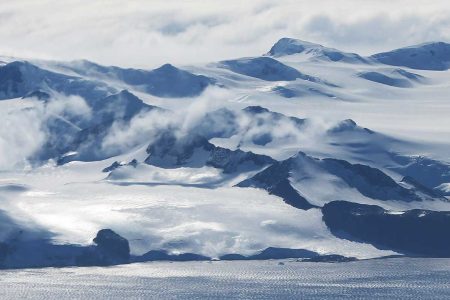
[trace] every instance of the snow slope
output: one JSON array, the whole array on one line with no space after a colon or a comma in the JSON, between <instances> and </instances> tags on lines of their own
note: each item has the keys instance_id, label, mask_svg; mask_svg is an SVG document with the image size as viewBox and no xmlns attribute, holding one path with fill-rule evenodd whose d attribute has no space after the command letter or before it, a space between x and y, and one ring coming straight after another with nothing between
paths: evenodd
<instances>
[{"instance_id":1,"label":"snow slope","mask_svg":"<svg viewBox=\"0 0 450 300\"><path fill-rule=\"evenodd\" d=\"M393 214L414 209L449 211L450 181L450 117L448 51L446 43L425 44L366 57L299 40L282 38L265 55L179 68L168 64L154 70L144 70L103 66L87 61L62 62L31 61L9 58L0 68L0 112L4 121L0 133L0 243L22 240L88 245L97 231L108 227L129 239L133 255L161 249L175 254L189 252L215 257L230 253L252 255L268 247L305 249L324 254L337 254L362 258L394 254L393 249L378 249L376 244L335 236L322 219L321 207L337 200L378 206Z\"/></svg>"},{"instance_id":2,"label":"snow slope","mask_svg":"<svg viewBox=\"0 0 450 300\"><path fill-rule=\"evenodd\" d=\"M387 52L372 55L371 58L377 61L388 65L410 67L408 68L423 70L430 70L441 71L448 70L450 66L450 44L442 42L432 42L398 49Z\"/></svg>"}]
</instances>

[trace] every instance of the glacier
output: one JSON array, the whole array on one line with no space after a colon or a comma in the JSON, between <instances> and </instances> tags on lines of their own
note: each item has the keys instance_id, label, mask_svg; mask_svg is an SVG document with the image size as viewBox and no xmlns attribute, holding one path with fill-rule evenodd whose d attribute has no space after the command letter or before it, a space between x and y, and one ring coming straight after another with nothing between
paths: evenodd
<instances>
[{"instance_id":1,"label":"glacier","mask_svg":"<svg viewBox=\"0 0 450 300\"><path fill-rule=\"evenodd\" d=\"M448 150L450 146L449 45L441 42L408 47L366 57L291 38L282 38L265 54L192 66L175 66L167 64L152 70L100 65L86 60L63 62L6 57L0 68L0 113L4 120L0 133L0 268L83 265L109 265L151 260L233 260L302 257L316 260L338 258L364 259L398 255L450 257L449 244L442 231L450 221L450 161ZM109 238L129 246L128 256L116 255L114 244L108 244ZM385 232L407 236L410 242L397 241ZM425 235L428 248L418 247Z\"/></svg>"}]
</instances>

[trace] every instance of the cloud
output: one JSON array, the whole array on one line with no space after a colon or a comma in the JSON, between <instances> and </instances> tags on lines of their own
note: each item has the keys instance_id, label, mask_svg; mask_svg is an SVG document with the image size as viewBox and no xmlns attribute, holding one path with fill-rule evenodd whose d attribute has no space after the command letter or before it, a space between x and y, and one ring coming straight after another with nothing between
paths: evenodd
<instances>
[{"instance_id":1,"label":"cloud","mask_svg":"<svg viewBox=\"0 0 450 300\"><path fill-rule=\"evenodd\" d=\"M323 144L328 129L335 125L335 120L327 120L321 117L305 119L302 125L289 118L267 112L253 114L241 109L240 105L234 108L226 107L228 101L235 99L237 95L233 92L227 89L215 87L210 87L202 95L193 98L178 100L184 102L177 106L177 110L169 111L154 110L137 115L128 122L119 120L114 123L103 140L99 152L106 156L112 156L125 153L138 147L147 147L159 139L163 133L171 132L176 139L180 146L190 142L198 135L208 138L230 138L234 141L226 146L231 148L240 147L245 151L254 151L254 145L264 145L264 148L255 149L263 154L272 155L278 155L272 149L291 149L287 152L281 151L283 159L293 151L297 153L299 144L304 149L313 149Z\"/></svg>"},{"instance_id":2,"label":"cloud","mask_svg":"<svg viewBox=\"0 0 450 300\"><path fill-rule=\"evenodd\" d=\"M24 57L67 60L84 58L107 64L141 67L154 67L169 62L180 65L200 63L235 57L258 55L266 52L275 41L285 35L365 54L432 40L450 41L450 8L447 1L370 0L366 1L349 0L335 1L328 0L312 1L283 0L274 2L265 0L245 1L184 1L156 0L152 1L136 0L127 1L126 5L120 0L103 1L99 0L89 1L74 0L70 1L45 0L40 1L26 1L3 3L0 9L0 37L2 41L0 52L5 55ZM49 14L49 10L59 12Z\"/></svg>"},{"instance_id":3,"label":"cloud","mask_svg":"<svg viewBox=\"0 0 450 300\"><path fill-rule=\"evenodd\" d=\"M183 110L178 110L175 112L178 116L177 119L181 120L181 124L179 132L177 134L178 136L182 136L187 134L202 121L202 119L207 113L218 109L225 106L227 102L234 97L234 94L229 90L222 88L214 87L210 87L203 93L198 97L194 98L192 102Z\"/></svg>"},{"instance_id":4,"label":"cloud","mask_svg":"<svg viewBox=\"0 0 450 300\"><path fill-rule=\"evenodd\" d=\"M68 119L75 118L82 119L89 118L91 112L84 99L78 96L66 96L55 93L49 101L45 103L35 99L27 101L26 105L17 107L13 106L7 111L2 111L2 126L0 126L0 170L6 170L21 167L27 167L29 163L29 158L39 151L48 140L51 134L48 127L48 121L55 117ZM59 132L57 138L61 141L64 137L64 132Z\"/></svg>"},{"instance_id":5,"label":"cloud","mask_svg":"<svg viewBox=\"0 0 450 300\"><path fill-rule=\"evenodd\" d=\"M23 166L27 164L27 158L40 149L46 139L46 135L42 128L42 117L39 111L34 109L24 109L2 114L2 126L0 126L0 170L9 169L15 167L19 164Z\"/></svg>"},{"instance_id":6,"label":"cloud","mask_svg":"<svg viewBox=\"0 0 450 300\"><path fill-rule=\"evenodd\" d=\"M118 154L142 144L142 143L147 144L155 138L161 130L170 127L174 120L170 112L158 111L151 111L147 112L144 112L134 117L128 123L120 122L115 122L102 142L100 150L108 156Z\"/></svg>"},{"instance_id":7,"label":"cloud","mask_svg":"<svg viewBox=\"0 0 450 300\"><path fill-rule=\"evenodd\" d=\"M450 36L446 29L450 27L450 20L447 15L443 16L438 15L431 17L412 14L395 17L380 13L376 15L361 19L349 21L344 19L340 20L334 20L330 16L322 15L314 17L306 24L305 29L312 36L317 40L325 41L338 47L352 51L359 48L359 52L370 54L376 51L390 50L392 48L415 44L428 41L439 40L449 41Z\"/></svg>"},{"instance_id":8,"label":"cloud","mask_svg":"<svg viewBox=\"0 0 450 300\"><path fill-rule=\"evenodd\" d=\"M81 97L76 95L65 95L54 92L51 99L44 106L41 110L43 109L42 114L47 117L49 115L63 116L80 117L87 120L91 118L92 114L91 108L87 104L85 100Z\"/></svg>"},{"instance_id":9,"label":"cloud","mask_svg":"<svg viewBox=\"0 0 450 300\"><path fill-rule=\"evenodd\" d=\"M108 155L117 155L133 148L139 145L151 143L164 130L171 130L177 138L181 138L187 135L194 134L193 129L201 123L204 116L209 112L225 105L227 100L231 99L233 95L230 91L222 88L214 87L210 87L198 97L179 100L185 102L185 105L180 106L177 110L171 111L152 110L148 112L144 112L134 117L127 123L120 121L116 121L112 126L102 143L101 150ZM213 130L209 127L208 130Z\"/></svg>"}]
</instances>

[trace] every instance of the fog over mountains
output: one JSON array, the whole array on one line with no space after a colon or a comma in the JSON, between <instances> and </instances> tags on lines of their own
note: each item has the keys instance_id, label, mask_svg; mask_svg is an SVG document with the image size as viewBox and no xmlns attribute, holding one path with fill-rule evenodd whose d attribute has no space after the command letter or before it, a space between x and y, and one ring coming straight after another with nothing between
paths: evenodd
<instances>
[{"instance_id":1,"label":"fog over mountains","mask_svg":"<svg viewBox=\"0 0 450 300\"><path fill-rule=\"evenodd\" d=\"M165 64L152 70L101 65L87 60L59 61L0 57L0 112L4 120L0 133L0 268L37 266L104 265L153 260L255 259L284 257L336 255L354 258L370 258L399 254L450 258L450 244L443 229L450 225L450 143L450 101L450 44L437 41L366 56L292 38L280 38L265 54L188 66Z\"/></svg>"}]
</instances>

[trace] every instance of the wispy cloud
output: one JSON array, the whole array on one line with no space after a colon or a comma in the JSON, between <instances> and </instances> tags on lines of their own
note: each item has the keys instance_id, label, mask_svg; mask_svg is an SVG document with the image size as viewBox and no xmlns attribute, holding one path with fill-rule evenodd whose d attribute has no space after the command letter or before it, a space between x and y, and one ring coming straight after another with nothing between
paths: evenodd
<instances>
[{"instance_id":1,"label":"wispy cloud","mask_svg":"<svg viewBox=\"0 0 450 300\"><path fill-rule=\"evenodd\" d=\"M128 66L152 67L168 62L179 64L189 64L264 53L279 37L290 36L366 54L391 48L433 40L450 41L450 9L446 0L425 1L387 0L297 1L289 0L275 1L258 0L252 1L185 1L155 0L151 1L135 0L124 2L119 0L69 1L46 0L40 1L25 0L2 3L0 10L0 38L2 42L0 54L16 56L66 60L84 58L107 64L115 64Z\"/></svg>"},{"instance_id":2,"label":"wispy cloud","mask_svg":"<svg viewBox=\"0 0 450 300\"><path fill-rule=\"evenodd\" d=\"M214 87L210 87L200 96L183 100L187 104L174 111L167 111L153 110L148 112L144 112L134 117L131 121L127 123L120 121L114 123L102 143L102 151L108 154L118 154L144 143L146 145L154 140L162 131L170 129L178 139L193 134L203 130L207 130L211 131L215 128L204 128L203 125L199 128L205 115L209 112L225 105L226 101L233 97L232 93L225 89ZM194 128L197 131L193 132Z\"/></svg>"},{"instance_id":3,"label":"wispy cloud","mask_svg":"<svg viewBox=\"0 0 450 300\"><path fill-rule=\"evenodd\" d=\"M38 152L48 140L50 135L47 122L53 118L72 116L84 119L90 117L91 112L84 99L78 96L67 96L55 93L46 104L36 99L28 100L26 104L21 104L17 107L13 106L5 111L1 111L2 115L2 126L0 126L0 171L19 167L27 167L29 164L29 158ZM63 139L62 133L57 139Z\"/></svg>"}]
</instances>

